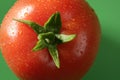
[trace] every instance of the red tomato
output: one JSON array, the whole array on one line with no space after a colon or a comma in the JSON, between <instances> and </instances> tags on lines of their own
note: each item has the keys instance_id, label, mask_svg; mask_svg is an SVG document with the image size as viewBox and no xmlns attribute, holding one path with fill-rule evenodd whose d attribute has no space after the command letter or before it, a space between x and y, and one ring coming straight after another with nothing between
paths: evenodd
<instances>
[{"instance_id":1,"label":"red tomato","mask_svg":"<svg viewBox=\"0 0 120 80\"><path fill-rule=\"evenodd\" d=\"M17 1L7 14L4 19L1 25L0 32L0 45L3 56L5 59L8 65L17 76L22 80L78 80L82 78L88 70L92 64L96 56L96 55L98 48L100 37L100 27L99 22L95 13L85 0L17 0ZM32 50L38 40L37 38L37 34L27 25L13 20L13 18L17 19L30 20L35 22L43 26L45 23L53 13L58 12L56 11L60 12L61 16L62 25L60 33L67 34L76 34L76 38L71 41L67 43L61 44L57 46L59 54L60 64L60 68L58 69L55 65L53 60L51 57L47 48L34 52Z\"/></svg>"}]
</instances>

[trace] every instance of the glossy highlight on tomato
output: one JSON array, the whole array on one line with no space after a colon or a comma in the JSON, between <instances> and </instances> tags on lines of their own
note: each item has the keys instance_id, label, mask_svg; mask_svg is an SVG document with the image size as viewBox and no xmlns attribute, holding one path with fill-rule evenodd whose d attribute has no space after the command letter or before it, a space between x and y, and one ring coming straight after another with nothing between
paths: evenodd
<instances>
[{"instance_id":1,"label":"glossy highlight on tomato","mask_svg":"<svg viewBox=\"0 0 120 80\"><path fill-rule=\"evenodd\" d=\"M94 11L85 0L17 0L15 4L13 6L8 12L2 22L0 29L0 47L3 56L8 65L20 80L80 80L86 73L89 69L93 63L96 56L96 54L98 50L100 38L100 25L97 17ZM38 40L38 36L34 31L29 25L15 21L14 19L30 20L42 26L46 23L52 14L57 13L55 12L59 12L61 17L61 25L60 34L64 34L68 35L72 34L76 34L76 36L72 41L62 44L58 44L57 47L59 55L60 64L60 68L57 68L48 50L48 48L45 48L41 50L36 51L32 51L33 48L36 44Z\"/></svg>"}]
</instances>

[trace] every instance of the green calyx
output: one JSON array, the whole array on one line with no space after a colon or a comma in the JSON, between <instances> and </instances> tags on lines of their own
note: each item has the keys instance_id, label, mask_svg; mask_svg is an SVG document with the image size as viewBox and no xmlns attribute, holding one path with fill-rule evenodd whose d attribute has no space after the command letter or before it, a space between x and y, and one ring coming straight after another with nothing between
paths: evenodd
<instances>
[{"instance_id":1,"label":"green calyx","mask_svg":"<svg viewBox=\"0 0 120 80\"><path fill-rule=\"evenodd\" d=\"M44 25L43 27L36 23L28 20L14 19L16 21L29 25L38 35L38 40L36 44L33 48L32 51L36 51L41 50L45 48L48 48L48 50L57 68L60 68L60 63L59 56L57 48L58 43L59 44L68 42L74 39L76 36L75 34L68 35L62 34L60 34L61 25L62 25L61 21L61 17L59 12L56 12L56 13L52 15Z\"/></svg>"}]
</instances>

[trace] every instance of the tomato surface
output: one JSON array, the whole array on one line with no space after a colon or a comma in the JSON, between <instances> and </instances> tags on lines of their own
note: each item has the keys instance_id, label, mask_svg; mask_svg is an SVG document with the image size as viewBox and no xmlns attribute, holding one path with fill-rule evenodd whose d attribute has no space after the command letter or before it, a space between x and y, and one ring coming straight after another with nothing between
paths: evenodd
<instances>
[{"instance_id":1,"label":"tomato surface","mask_svg":"<svg viewBox=\"0 0 120 80\"><path fill-rule=\"evenodd\" d=\"M85 74L89 69L94 61L98 49L100 37L100 25L97 17L94 11L85 0L17 0L13 7L12 7L6 15L1 25L0 32L0 47L4 58L8 65L11 69L18 77L21 80L80 80ZM62 44L60 44L57 46L59 54L60 62L60 68L58 69L55 65L49 53L47 48L40 50L36 52L33 52L32 49L35 45L38 40L37 38L37 34L27 25L13 20L13 18L19 19L30 20L35 22L41 25L45 25L44 24L53 13L58 12L56 11L60 12L61 16L62 25L60 33L69 34L76 34L76 38L70 42Z\"/></svg>"}]
</instances>

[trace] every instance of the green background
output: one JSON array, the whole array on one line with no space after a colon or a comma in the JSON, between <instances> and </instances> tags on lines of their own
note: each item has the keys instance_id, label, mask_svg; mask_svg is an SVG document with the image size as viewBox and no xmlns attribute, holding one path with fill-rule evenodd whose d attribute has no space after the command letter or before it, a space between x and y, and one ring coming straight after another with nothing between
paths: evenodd
<instances>
[{"instance_id":1,"label":"green background","mask_svg":"<svg viewBox=\"0 0 120 80\"><path fill-rule=\"evenodd\" d=\"M102 37L99 51L95 62L92 67L89 71L85 76L83 79L84 80L120 80L120 0L87 0L94 9L96 12L99 18L101 25L102 33ZM0 80L19 80L16 77L10 70L7 66L0 52ZM0 24L4 16L9 9L14 3L17 0L0 0Z\"/></svg>"}]
</instances>

